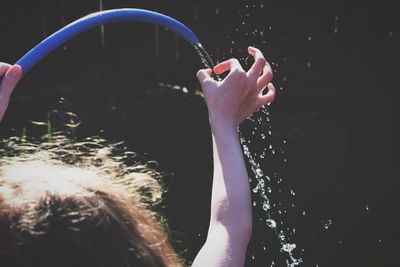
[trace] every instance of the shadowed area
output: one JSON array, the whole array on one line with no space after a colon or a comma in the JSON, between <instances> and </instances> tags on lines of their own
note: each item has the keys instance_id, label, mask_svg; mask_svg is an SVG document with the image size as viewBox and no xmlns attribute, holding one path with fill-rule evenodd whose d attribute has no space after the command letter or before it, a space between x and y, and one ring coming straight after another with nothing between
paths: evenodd
<instances>
[{"instance_id":1,"label":"shadowed area","mask_svg":"<svg viewBox=\"0 0 400 267\"><path fill-rule=\"evenodd\" d=\"M306 266L397 266L399 216L397 211L399 180L399 167L397 163L398 137L397 71L399 34L399 10L395 1L380 3L369 1L256 1L221 1L210 1L109 1L104 3L104 9L123 7L149 8L164 13L185 23L195 32L213 59L217 61L234 56L246 63L245 49L249 44L260 48L275 69L274 83L278 91L277 99L269 109L270 121L258 126L257 135L252 135L254 124L246 121L241 130L252 142L250 147L255 153L271 144L278 152L273 156L269 149L260 163L264 172L271 177L271 202L287 207L287 213L279 214L276 207L273 211L284 226L296 229L292 240L297 246L293 253L302 257ZM160 211L167 216L178 249L189 259L193 258L204 241L208 223L211 190L211 143L206 108L201 97L195 92L198 87L195 74L202 65L194 49L171 33L150 25L119 23L105 26L103 37L100 27L78 37L50 55L27 75L16 91L4 120L0 126L2 136L21 135L24 127L29 136L38 136L46 133L46 126L32 126L28 120L46 121L48 112L53 109L76 113L82 123L75 131L76 136L100 135L114 141L124 140L128 148L141 154L148 159L158 161L160 170L167 173L165 180L169 190ZM99 9L99 1L9 1L1 0L0 5L0 25L4 25L0 45L0 61L13 62L45 36L62 26L63 17L66 23ZM276 266L286 266L275 235L266 226L262 207L258 203L254 208L254 234L248 252L247 266L263 266L274 261ZM68 116L51 113L50 117L56 127L68 122ZM269 125L273 134L268 135Z\"/></svg>"}]
</instances>

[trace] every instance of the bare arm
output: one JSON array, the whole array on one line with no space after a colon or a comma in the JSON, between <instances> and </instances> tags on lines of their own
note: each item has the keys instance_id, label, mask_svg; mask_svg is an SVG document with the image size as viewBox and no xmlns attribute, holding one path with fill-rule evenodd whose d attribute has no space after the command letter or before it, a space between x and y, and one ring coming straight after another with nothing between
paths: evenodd
<instances>
[{"instance_id":1,"label":"bare arm","mask_svg":"<svg viewBox=\"0 0 400 267\"><path fill-rule=\"evenodd\" d=\"M6 63L4 63L0 62L0 121L1 121L7 109L10 97L12 92L20 79L22 75L22 70L20 66L12 66Z\"/></svg>"},{"instance_id":2,"label":"bare arm","mask_svg":"<svg viewBox=\"0 0 400 267\"><path fill-rule=\"evenodd\" d=\"M210 225L206 242L193 262L193 266L227 266L232 267L244 265L246 250L251 234L252 225L251 204L251 198L248 177L240 144L237 129L239 124L261 106L274 101L275 89L271 83L272 75L270 67L259 50L249 47L249 53L255 58L255 62L247 73L242 68L236 58L221 63L215 67L215 73L220 74L226 71L231 71L221 83L210 78L211 70L201 70L197 73L203 89L208 109L213 141L214 172L212 193ZM268 93L263 95L263 89L268 86Z\"/></svg>"}]
</instances>

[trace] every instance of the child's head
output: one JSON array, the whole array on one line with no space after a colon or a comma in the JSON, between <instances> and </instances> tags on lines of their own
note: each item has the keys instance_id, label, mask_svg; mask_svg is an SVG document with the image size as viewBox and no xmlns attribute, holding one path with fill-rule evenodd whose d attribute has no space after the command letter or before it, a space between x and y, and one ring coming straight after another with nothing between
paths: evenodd
<instances>
[{"instance_id":1,"label":"child's head","mask_svg":"<svg viewBox=\"0 0 400 267\"><path fill-rule=\"evenodd\" d=\"M146 209L147 205L159 197L161 191L158 183L143 166L127 166L117 157L110 157L112 146L104 147L95 140L78 144L73 144L60 137L51 143L36 145L19 144L11 140L5 145L6 149L0 152L5 155L0 159L0 261L2 266L87 266L179 266L180 262L170 246L163 227L159 225L154 214Z\"/></svg>"}]
</instances>

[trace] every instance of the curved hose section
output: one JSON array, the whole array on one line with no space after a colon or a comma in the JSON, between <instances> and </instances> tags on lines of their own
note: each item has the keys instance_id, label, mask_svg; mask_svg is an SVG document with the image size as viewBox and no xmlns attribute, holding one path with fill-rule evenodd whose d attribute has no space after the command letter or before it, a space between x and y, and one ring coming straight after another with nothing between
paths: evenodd
<instances>
[{"instance_id":1,"label":"curved hose section","mask_svg":"<svg viewBox=\"0 0 400 267\"><path fill-rule=\"evenodd\" d=\"M84 17L69 24L51 35L38 44L20 59L15 63L21 66L24 74L25 74L37 63L55 49L70 39L83 32L94 27L104 24L123 21L136 21L152 23L166 28L174 32L184 39L194 44L198 44L199 41L195 34L186 26L180 22L172 18L162 14L147 10L139 9L113 9L94 13Z\"/></svg>"}]
</instances>

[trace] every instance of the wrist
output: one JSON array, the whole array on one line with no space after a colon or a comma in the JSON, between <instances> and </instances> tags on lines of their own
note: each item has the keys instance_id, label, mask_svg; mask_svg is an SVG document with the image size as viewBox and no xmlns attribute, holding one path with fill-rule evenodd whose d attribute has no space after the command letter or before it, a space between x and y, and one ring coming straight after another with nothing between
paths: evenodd
<instances>
[{"instance_id":1,"label":"wrist","mask_svg":"<svg viewBox=\"0 0 400 267\"><path fill-rule=\"evenodd\" d=\"M238 127L234 121L235 120L219 119L211 119L210 117L210 126L212 131L222 131L220 130L227 131L237 131L237 127Z\"/></svg>"},{"instance_id":2,"label":"wrist","mask_svg":"<svg viewBox=\"0 0 400 267\"><path fill-rule=\"evenodd\" d=\"M235 136L236 138L238 131L238 126L235 121L234 119L223 117L217 118L213 117L215 118L210 117L209 119L210 121L211 131L214 137L218 138L221 137L225 139L229 136Z\"/></svg>"},{"instance_id":3,"label":"wrist","mask_svg":"<svg viewBox=\"0 0 400 267\"><path fill-rule=\"evenodd\" d=\"M221 114L216 114L210 113L209 116L209 120L211 128L232 128L236 129L238 126L238 125L234 116L225 115Z\"/></svg>"}]
</instances>

